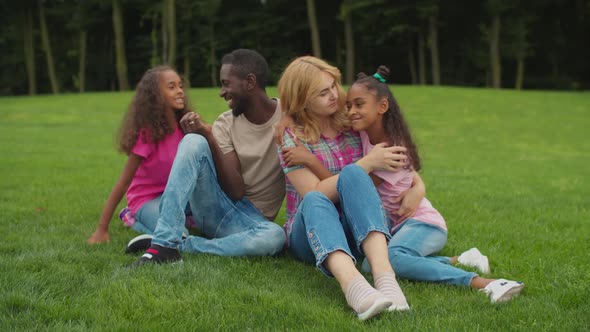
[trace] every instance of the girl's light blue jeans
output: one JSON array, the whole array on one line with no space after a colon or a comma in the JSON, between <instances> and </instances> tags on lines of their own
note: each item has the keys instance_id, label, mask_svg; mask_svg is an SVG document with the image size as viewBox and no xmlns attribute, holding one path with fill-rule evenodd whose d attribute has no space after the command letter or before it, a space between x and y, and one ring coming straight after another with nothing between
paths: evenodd
<instances>
[{"instance_id":1,"label":"girl's light blue jeans","mask_svg":"<svg viewBox=\"0 0 590 332\"><path fill-rule=\"evenodd\" d=\"M315 264L319 270L328 276L333 276L322 264L331 252L340 250L348 254L356 264L356 259L363 257L361 244L370 232L376 231L383 233L388 238L387 221L379 197L373 184L368 175L358 165L352 164L345 167L339 175L337 187L342 214L339 213L334 203L323 194L319 192L310 192L306 194L299 206L292 227L289 239L289 251L298 259L306 262Z\"/></svg>"},{"instance_id":2,"label":"girl's light blue jeans","mask_svg":"<svg viewBox=\"0 0 590 332\"><path fill-rule=\"evenodd\" d=\"M388 246L389 258L395 272L398 277L411 280L443 283L468 286L477 274L472 272L465 271L450 264L450 258L442 256L433 256L443 248L447 240L447 232L439 227L414 219L407 219L397 231L393 234ZM371 271L366 259L363 263L362 270L366 272Z\"/></svg>"},{"instance_id":3,"label":"girl's light blue jeans","mask_svg":"<svg viewBox=\"0 0 590 332\"><path fill-rule=\"evenodd\" d=\"M280 226L267 220L257 208L245 198L235 202L225 194L218 183L215 167L209 146L205 138L196 134L187 134L180 143L165 190L161 197L157 222L153 235L152 243L158 245L190 253L205 253L226 256L249 256L274 255L282 250L285 240L285 234ZM191 235L183 239L185 229L185 210L188 203L197 227L205 237Z\"/></svg>"}]
</instances>

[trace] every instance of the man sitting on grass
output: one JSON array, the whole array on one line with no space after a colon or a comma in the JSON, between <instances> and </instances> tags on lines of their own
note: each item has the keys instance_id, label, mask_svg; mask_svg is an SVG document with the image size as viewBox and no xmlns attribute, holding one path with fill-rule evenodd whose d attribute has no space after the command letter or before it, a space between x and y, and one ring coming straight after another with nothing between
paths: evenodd
<instances>
[{"instance_id":1,"label":"man sitting on grass","mask_svg":"<svg viewBox=\"0 0 590 332\"><path fill-rule=\"evenodd\" d=\"M179 252L204 253L226 256L246 256L273 255L282 250L285 240L285 234L280 226L272 222L280 209L285 193L284 178L273 141L273 126L279 122L281 114L277 100L268 97L265 90L268 68L266 60L254 50L238 49L224 56L220 73L221 88L219 96L226 100L231 110L221 114L212 126L205 124L197 113L187 113L179 123L187 134L180 143L160 205L160 213L150 246L133 266L155 263L182 262ZM202 236L183 236L186 214L190 211ZM141 250L136 242L145 241L145 236L140 236L129 243L128 249Z\"/></svg>"}]
</instances>

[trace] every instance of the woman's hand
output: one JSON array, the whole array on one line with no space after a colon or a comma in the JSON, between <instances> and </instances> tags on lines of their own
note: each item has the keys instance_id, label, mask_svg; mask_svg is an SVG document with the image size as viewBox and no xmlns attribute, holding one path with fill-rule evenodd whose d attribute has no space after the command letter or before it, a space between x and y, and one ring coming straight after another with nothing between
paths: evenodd
<instances>
[{"instance_id":1,"label":"woman's hand","mask_svg":"<svg viewBox=\"0 0 590 332\"><path fill-rule=\"evenodd\" d=\"M422 200L425 196L425 186L420 176L416 172L413 179L412 187L395 198L393 199L392 203L400 203L400 208L392 212L400 216L400 223L414 216Z\"/></svg>"}]
</instances>

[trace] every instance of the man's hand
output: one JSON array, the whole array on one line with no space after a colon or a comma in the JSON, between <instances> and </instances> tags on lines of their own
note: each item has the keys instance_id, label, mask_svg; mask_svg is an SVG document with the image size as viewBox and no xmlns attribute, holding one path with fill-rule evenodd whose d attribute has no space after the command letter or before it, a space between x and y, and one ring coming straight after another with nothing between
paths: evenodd
<instances>
[{"instance_id":1,"label":"man's hand","mask_svg":"<svg viewBox=\"0 0 590 332\"><path fill-rule=\"evenodd\" d=\"M292 116L286 115L283 111L282 115L281 120L274 126L273 139L276 145L281 146L283 143L283 136L286 128L292 127L294 123Z\"/></svg>"},{"instance_id":2,"label":"man's hand","mask_svg":"<svg viewBox=\"0 0 590 332\"><path fill-rule=\"evenodd\" d=\"M199 134L203 136L206 136L211 133L211 126L207 124L203 121L198 113L193 112L189 112L182 117L180 121L180 125L182 130L183 130L184 134L193 133Z\"/></svg>"}]
</instances>

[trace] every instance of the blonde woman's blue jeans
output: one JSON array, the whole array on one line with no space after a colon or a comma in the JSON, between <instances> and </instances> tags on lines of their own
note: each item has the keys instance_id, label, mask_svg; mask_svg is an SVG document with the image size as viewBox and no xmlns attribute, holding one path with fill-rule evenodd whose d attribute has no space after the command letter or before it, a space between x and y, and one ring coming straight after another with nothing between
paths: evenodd
<instances>
[{"instance_id":1,"label":"blonde woman's blue jeans","mask_svg":"<svg viewBox=\"0 0 590 332\"><path fill-rule=\"evenodd\" d=\"M355 263L357 259L363 257L361 244L370 232L379 231L389 238L387 222L379 197L371 180L364 170L355 164L347 165L341 172L337 184L338 195L342 213L340 213L333 202L320 192L310 192L306 194L298 208L289 238L289 251L299 260L310 263L315 264L320 271L329 277L333 275L322 265L329 254L339 250L348 254Z\"/></svg>"}]
</instances>

